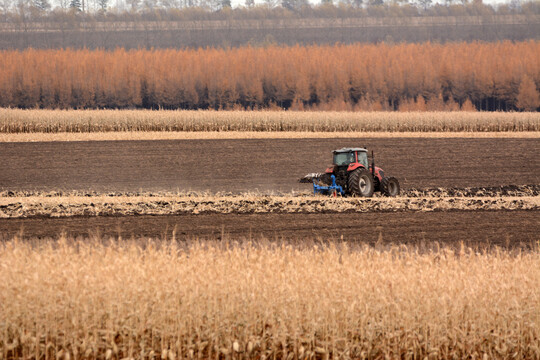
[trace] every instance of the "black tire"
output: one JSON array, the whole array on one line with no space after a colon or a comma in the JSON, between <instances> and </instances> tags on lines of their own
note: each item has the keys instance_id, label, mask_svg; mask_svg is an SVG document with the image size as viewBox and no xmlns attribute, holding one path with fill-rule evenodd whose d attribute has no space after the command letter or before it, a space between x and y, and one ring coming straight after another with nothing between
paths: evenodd
<instances>
[{"instance_id":1,"label":"black tire","mask_svg":"<svg viewBox=\"0 0 540 360\"><path fill-rule=\"evenodd\" d=\"M374 179L374 192L379 192L381 191L380 182L378 178L378 177L375 176Z\"/></svg>"},{"instance_id":2,"label":"black tire","mask_svg":"<svg viewBox=\"0 0 540 360\"><path fill-rule=\"evenodd\" d=\"M399 195L400 191L400 186L398 180L394 177L384 177L381 182L381 193L387 196L393 197Z\"/></svg>"},{"instance_id":3,"label":"black tire","mask_svg":"<svg viewBox=\"0 0 540 360\"><path fill-rule=\"evenodd\" d=\"M375 186L374 185L373 176L368 170L361 168L362 169L357 169L350 173L348 179L348 193L354 196L366 197L370 197L373 195Z\"/></svg>"}]
</instances>

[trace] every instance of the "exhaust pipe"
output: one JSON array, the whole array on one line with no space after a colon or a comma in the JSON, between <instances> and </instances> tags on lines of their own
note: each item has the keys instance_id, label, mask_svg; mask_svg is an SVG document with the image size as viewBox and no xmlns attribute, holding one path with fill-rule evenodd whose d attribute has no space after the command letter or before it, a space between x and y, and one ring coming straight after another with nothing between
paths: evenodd
<instances>
[{"instance_id":1,"label":"exhaust pipe","mask_svg":"<svg viewBox=\"0 0 540 360\"><path fill-rule=\"evenodd\" d=\"M372 165L371 163L372 167L371 165L372 169L372 175L374 178L375 174L375 168L374 153L372 149Z\"/></svg>"}]
</instances>

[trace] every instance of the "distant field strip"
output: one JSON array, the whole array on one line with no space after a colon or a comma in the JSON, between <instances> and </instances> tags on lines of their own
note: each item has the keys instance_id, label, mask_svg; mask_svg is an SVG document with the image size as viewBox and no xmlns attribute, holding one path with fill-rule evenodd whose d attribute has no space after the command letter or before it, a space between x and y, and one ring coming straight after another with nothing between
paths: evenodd
<instances>
[{"instance_id":1,"label":"distant field strip","mask_svg":"<svg viewBox=\"0 0 540 360\"><path fill-rule=\"evenodd\" d=\"M540 357L540 252L536 249L527 252L494 250L478 252L464 246L456 250L443 248L420 252L415 247L393 246L387 250L343 243L325 245L314 241L296 245L221 241L198 242L109 240L98 237L77 241L63 236L59 241L31 242L17 240L0 243L0 299L2 313L0 328L0 353L4 359L24 358L47 359L276 359L424 359L509 358L534 359Z\"/></svg>"},{"instance_id":2,"label":"distant field strip","mask_svg":"<svg viewBox=\"0 0 540 360\"><path fill-rule=\"evenodd\" d=\"M540 131L463 132L372 132L333 132L285 131L195 131L130 131L119 131L117 132L102 132L80 133L67 132L55 133L0 133L0 142L59 142L92 141L165 140L206 140L261 139L296 139L353 138L470 138L540 138Z\"/></svg>"},{"instance_id":3,"label":"distant field strip","mask_svg":"<svg viewBox=\"0 0 540 360\"><path fill-rule=\"evenodd\" d=\"M296 112L274 111L180 111L120 110L36 110L0 109L0 134L3 142L18 138L6 136L6 134L39 133L51 134L64 133L95 133L122 132L300 132L326 133L375 132L405 133L416 132L421 133L444 132L452 133L503 132L540 132L540 117L539 113L467 112L406 112L402 113L378 112ZM101 136L108 139L104 134L91 139L97 139Z\"/></svg>"},{"instance_id":4,"label":"distant field strip","mask_svg":"<svg viewBox=\"0 0 540 360\"><path fill-rule=\"evenodd\" d=\"M395 17L333 18L277 19L245 19L241 20L233 19L224 20L170 21L93 21L86 23L84 29L77 23L33 22L11 23L0 23L0 32L53 32L74 31L118 32L123 31L194 30L220 30L243 29L247 30L264 29L329 29L379 27L419 27L466 26L505 25L523 25L540 24L540 16L535 14L528 15L500 15L478 16L451 16Z\"/></svg>"}]
</instances>

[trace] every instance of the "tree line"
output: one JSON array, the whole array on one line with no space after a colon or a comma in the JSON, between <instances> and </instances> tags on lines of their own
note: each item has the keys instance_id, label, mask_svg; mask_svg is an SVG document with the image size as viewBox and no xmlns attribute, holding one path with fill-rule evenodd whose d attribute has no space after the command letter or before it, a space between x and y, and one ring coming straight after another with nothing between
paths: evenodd
<instances>
[{"instance_id":1,"label":"tree line","mask_svg":"<svg viewBox=\"0 0 540 360\"><path fill-rule=\"evenodd\" d=\"M540 69L540 41L480 43L371 45L367 44L322 46L282 46L170 50L33 50L0 52L0 106L24 108L91 108L242 109L399 110L520 110L536 111L539 107Z\"/></svg>"},{"instance_id":2,"label":"tree line","mask_svg":"<svg viewBox=\"0 0 540 360\"><path fill-rule=\"evenodd\" d=\"M0 50L33 48L48 49L77 48L104 49L175 48L265 46L271 44L292 45L369 43L390 42L418 42L501 41L505 40L520 41L531 39L540 40L540 2L514 0L510 3L494 6L485 4L480 0L466 1L446 0L442 2L398 0L326 0L314 6L306 0L270 0L262 4L249 0L242 6L232 7L224 0L117 0L112 5L106 0L56 0L55 5L46 0L0 0Z\"/></svg>"},{"instance_id":3,"label":"tree line","mask_svg":"<svg viewBox=\"0 0 540 360\"><path fill-rule=\"evenodd\" d=\"M540 15L540 4L533 0L515 0L495 6L485 3L481 0L445 0L441 2L430 0L324 0L319 4L312 4L307 0L265 0L256 4L254 0L244 0L239 6L231 8L231 0L118 0L114 1L108 0L0 0L0 22L7 23L42 22L81 22L104 21L112 22L125 21L188 21L221 20L272 19L339 18L377 17L457 16L526 15Z\"/></svg>"}]
</instances>

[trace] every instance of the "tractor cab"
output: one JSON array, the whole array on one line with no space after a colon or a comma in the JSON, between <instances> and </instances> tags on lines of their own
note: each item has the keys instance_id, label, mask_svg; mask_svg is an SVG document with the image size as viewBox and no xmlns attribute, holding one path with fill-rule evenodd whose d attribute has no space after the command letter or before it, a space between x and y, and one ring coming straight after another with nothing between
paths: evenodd
<instances>
[{"instance_id":1,"label":"tractor cab","mask_svg":"<svg viewBox=\"0 0 540 360\"><path fill-rule=\"evenodd\" d=\"M369 169L368 156L367 149L363 148L341 148L343 149L333 150L333 162L332 166L326 169L326 173L331 173L346 172L354 170L360 168ZM337 173L336 175L338 178L339 176Z\"/></svg>"},{"instance_id":2,"label":"tractor cab","mask_svg":"<svg viewBox=\"0 0 540 360\"><path fill-rule=\"evenodd\" d=\"M339 167L343 166L347 166L347 167L351 164L359 164L363 165L366 169L369 167L368 162L367 149L361 148L344 148L333 151L333 165Z\"/></svg>"}]
</instances>

